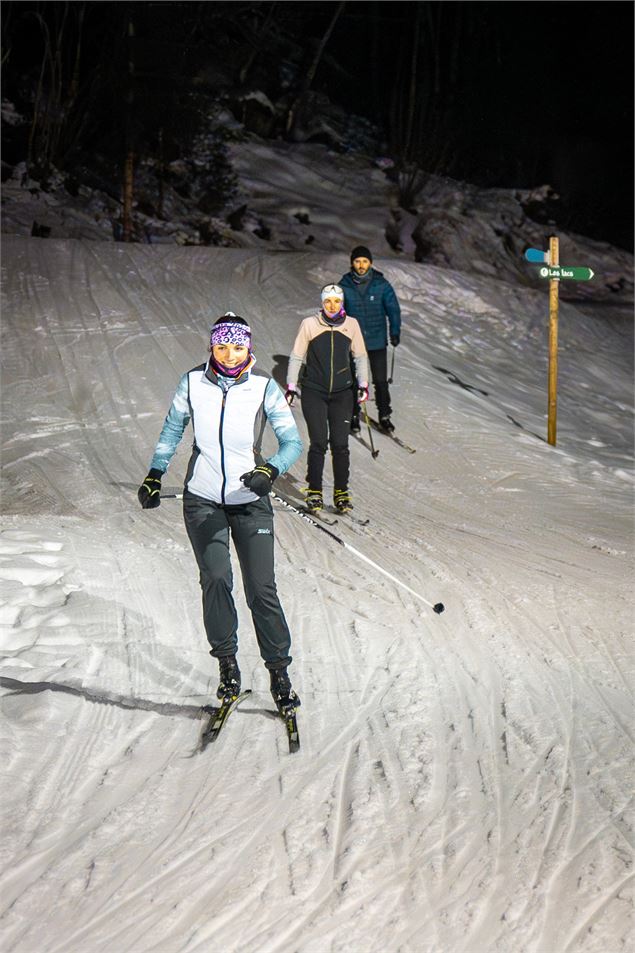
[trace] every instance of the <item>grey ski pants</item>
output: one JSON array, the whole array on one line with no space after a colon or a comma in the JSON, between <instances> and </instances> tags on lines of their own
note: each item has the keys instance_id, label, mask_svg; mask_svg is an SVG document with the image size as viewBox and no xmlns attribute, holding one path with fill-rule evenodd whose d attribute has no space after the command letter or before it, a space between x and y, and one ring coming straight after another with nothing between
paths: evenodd
<instances>
[{"instance_id":1,"label":"grey ski pants","mask_svg":"<svg viewBox=\"0 0 635 953\"><path fill-rule=\"evenodd\" d=\"M233 578L229 546L230 532L239 560L246 600L251 612L261 656L269 670L284 667L291 663L289 629L278 597L274 572L274 542L272 506L268 496L244 505L223 506L185 491L183 502L185 526L200 570L204 624L212 655L217 658L236 654L238 645L238 618L232 594Z\"/></svg>"}]
</instances>

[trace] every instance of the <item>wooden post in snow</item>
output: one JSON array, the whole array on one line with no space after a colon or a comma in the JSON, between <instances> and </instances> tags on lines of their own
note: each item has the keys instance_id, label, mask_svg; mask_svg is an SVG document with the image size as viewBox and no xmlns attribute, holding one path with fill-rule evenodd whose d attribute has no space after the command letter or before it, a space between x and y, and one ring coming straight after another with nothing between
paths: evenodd
<instances>
[{"instance_id":1,"label":"wooden post in snow","mask_svg":"<svg viewBox=\"0 0 635 953\"><path fill-rule=\"evenodd\" d=\"M557 383L558 361L558 330L559 278L551 278L549 284L549 352L548 375L548 444L556 446L557 412ZM557 237L549 237L549 267L559 267L559 242Z\"/></svg>"},{"instance_id":2,"label":"wooden post in snow","mask_svg":"<svg viewBox=\"0 0 635 953\"><path fill-rule=\"evenodd\" d=\"M556 442L557 381L558 357L558 305L559 283L560 279L570 279L578 281L591 280L594 276L593 270L585 266L579 267L559 266L559 242L557 237L550 237L549 242L549 251L545 252L540 249L527 248L524 254L525 260L537 264L543 264L539 272L541 278L549 279L549 349L548 386L548 444L555 446Z\"/></svg>"}]
</instances>

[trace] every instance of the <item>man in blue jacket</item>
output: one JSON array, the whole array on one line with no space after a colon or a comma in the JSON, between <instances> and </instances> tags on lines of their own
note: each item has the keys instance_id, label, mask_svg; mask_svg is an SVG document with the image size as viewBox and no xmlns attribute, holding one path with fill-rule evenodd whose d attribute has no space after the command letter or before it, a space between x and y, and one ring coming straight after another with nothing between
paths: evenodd
<instances>
[{"instance_id":1,"label":"man in blue jacket","mask_svg":"<svg viewBox=\"0 0 635 953\"><path fill-rule=\"evenodd\" d=\"M395 291L380 271L372 267L372 254L368 248L360 245L351 251L351 270L341 278L340 283L345 295L344 308L347 314L357 319L361 327L367 349L380 427L388 432L393 431L389 389L387 377L387 353L388 339L394 348L400 343L401 317L400 308ZM354 402L351 430L359 433L359 405Z\"/></svg>"}]
</instances>

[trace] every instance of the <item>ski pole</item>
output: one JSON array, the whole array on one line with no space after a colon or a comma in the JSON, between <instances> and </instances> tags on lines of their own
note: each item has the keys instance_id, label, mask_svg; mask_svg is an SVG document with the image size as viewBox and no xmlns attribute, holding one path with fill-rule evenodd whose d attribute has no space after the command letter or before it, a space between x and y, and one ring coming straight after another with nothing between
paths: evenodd
<instances>
[{"instance_id":1,"label":"ski pole","mask_svg":"<svg viewBox=\"0 0 635 953\"><path fill-rule=\"evenodd\" d=\"M366 401L364 401L363 406L365 421L367 425L371 449L371 454L374 459L376 459L379 453L379 450L375 450L370 422L366 406Z\"/></svg>"},{"instance_id":2,"label":"ski pole","mask_svg":"<svg viewBox=\"0 0 635 953\"><path fill-rule=\"evenodd\" d=\"M287 509L296 514L311 525L322 531L362 560L383 574L393 582L400 586L413 596L432 608L435 613L439 614L445 610L443 603L433 604L405 584L382 567L370 559L335 533L318 521L313 519L274 491L270 491L270 496L276 501L284 505Z\"/></svg>"},{"instance_id":3,"label":"ski pole","mask_svg":"<svg viewBox=\"0 0 635 953\"><path fill-rule=\"evenodd\" d=\"M445 610L443 603L433 604L365 555L317 520L312 519L309 515L300 510L280 495L271 490L270 496L276 501L282 504L289 510L294 513L314 527L320 530L361 559L383 574L392 581L403 588L416 598L420 600L433 609L435 613L439 614ZM183 499L183 493L162 494L160 499Z\"/></svg>"},{"instance_id":4,"label":"ski pole","mask_svg":"<svg viewBox=\"0 0 635 953\"><path fill-rule=\"evenodd\" d=\"M392 350L390 375L387 382L389 384L393 383L394 366L395 358L395 347L393 346Z\"/></svg>"}]
</instances>

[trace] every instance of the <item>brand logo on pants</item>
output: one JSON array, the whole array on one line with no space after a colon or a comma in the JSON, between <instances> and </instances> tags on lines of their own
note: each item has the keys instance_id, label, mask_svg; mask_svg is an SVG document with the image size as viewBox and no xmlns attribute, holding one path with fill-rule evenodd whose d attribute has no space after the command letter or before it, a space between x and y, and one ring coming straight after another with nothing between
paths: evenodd
<instances>
[{"instance_id":1,"label":"brand logo on pants","mask_svg":"<svg viewBox=\"0 0 635 953\"><path fill-rule=\"evenodd\" d=\"M260 528L257 530L257 534L263 534L270 535L272 531L268 528Z\"/></svg>"}]
</instances>

